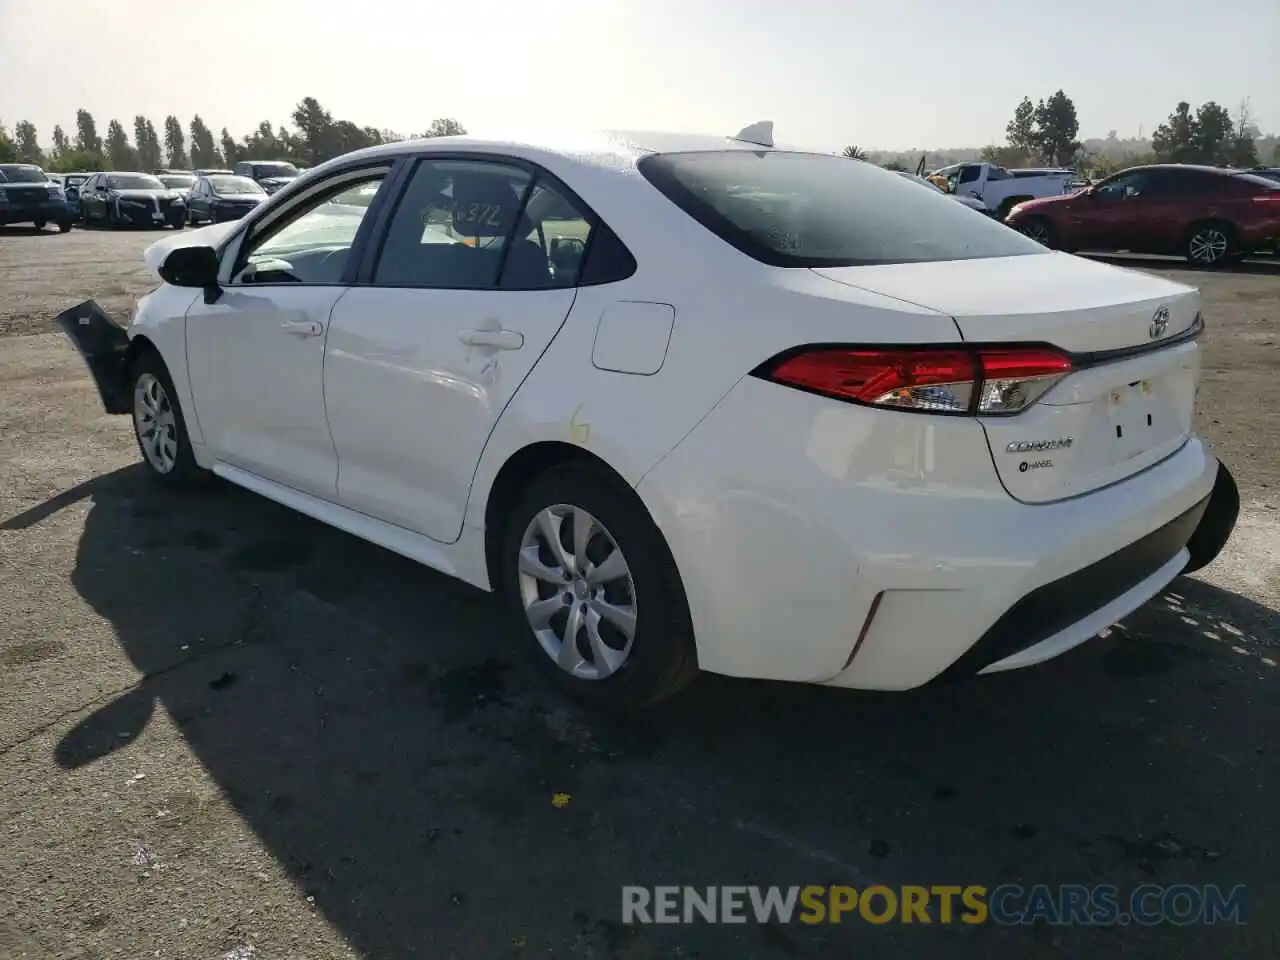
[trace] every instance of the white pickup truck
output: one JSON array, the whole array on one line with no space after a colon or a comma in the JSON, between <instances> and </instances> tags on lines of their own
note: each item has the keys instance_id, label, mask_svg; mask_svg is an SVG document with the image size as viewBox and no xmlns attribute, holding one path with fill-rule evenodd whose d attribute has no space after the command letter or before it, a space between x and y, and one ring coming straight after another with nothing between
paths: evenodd
<instances>
[{"instance_id":1,"label":"white pickup truck","mask_svg":"<svg viewBox=\"0 0 1280 960\"><path fill-rule=\"evenodd\" d=\"M959 196L975 197L983 202L997 219L1003 220L1013 206L1027 200L1070 193L1074 190L1072 183L1077 177L1072 170L1061 168L1010 169L984 162L956 164L939 169L928 175L936 184L945 179L947 191Z\"/></svg>"}]
</instances>

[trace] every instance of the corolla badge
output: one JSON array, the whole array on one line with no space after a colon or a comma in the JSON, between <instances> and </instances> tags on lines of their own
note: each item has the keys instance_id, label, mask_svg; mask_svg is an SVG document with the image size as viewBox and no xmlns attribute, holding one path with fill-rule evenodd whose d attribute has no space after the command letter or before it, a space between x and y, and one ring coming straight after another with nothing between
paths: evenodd
<instances>
[{"instance_id":1,"label":"corolla badge","mask_svg":"<svg viewBox=\"0 0 1280 960\"><path fill-rule=\"evenodd\" d=\"M1165 335L1168 327L1170 315L1167 306L1162 305L1155 311L1148 330L1149 339L1157 339Z\"/></svg>"},{"instance_id":2,"label":"corolla badge","mask_svg":"<svg viewBox=\"0 0 1280 960\"><path fill-rule=\"evenodd\" d=\"M1007 453L1018 454L1063 449L1069 449L1074 443L1072 436L1055 439L1014 441L1007 444L1005 449Z\"/></svg>"}]
</instances>

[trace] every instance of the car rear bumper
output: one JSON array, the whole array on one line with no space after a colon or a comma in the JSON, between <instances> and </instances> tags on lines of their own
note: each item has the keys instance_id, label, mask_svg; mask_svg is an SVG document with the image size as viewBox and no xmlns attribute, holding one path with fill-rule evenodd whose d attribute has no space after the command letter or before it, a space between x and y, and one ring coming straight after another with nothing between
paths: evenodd
<instances>
[{"instance_id":1,"label":"car rear bumper","mask_svg":"<svg viewBox=\"0 0 1280 960\"><path fill-rule=\"evenodd\" d=\"M186 217L186 206L180 207L150 204L132 205L122 203L114 207L119 222L139 226L154 226L168 224L182 223Z\"/></svg>"},{"instance_id":2,"label":"car rear bumper","mask_svg":"<svg viewBox=\"0 0 1280 960\"><path fill-rule=\"evenodd\" d=\"M1190 558L1186 548L1213 487L1219 464L1195 437L1169 458L1119 483L1069 500L1035 506L1014 501L999 485L977 421L873 410L827 401L758 381L744 380L637 487L671 546L689 598L701 666L711 672L875 689L910 689L948 672L970 673L1028 665L1081 643L1149 599L1182 570Z\"/></svg>"}]
</instances>

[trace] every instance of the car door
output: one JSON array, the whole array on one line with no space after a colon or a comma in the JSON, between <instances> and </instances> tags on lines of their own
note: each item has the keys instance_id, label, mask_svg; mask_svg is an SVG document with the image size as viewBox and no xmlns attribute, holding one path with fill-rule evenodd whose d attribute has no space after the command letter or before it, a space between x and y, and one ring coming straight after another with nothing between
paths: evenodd
<instances>
[{"instance_id":1,"label":"car door","mask_svg":"<svg viewBox=\"0 0 1280 960\"><path fill-rule=\"evenodd\" d=\"M189 218L193 222L204 218L203 195L204 179L197 179L191 188L188 199L188 212Z\"/></svg>"},{"instance_id":2,"label":"car door","mask_svg":"<svg viewBox=\"0 0 1280 960\"><path fill-rule=\"evenodd\" d=\"M186 317L189 374L198 421L210 451L217 460L275 482L321 498L332 499L336 494L337 460L326 417L323 378L325 338L334 304L347 292L347 260L359 241L369 206L340 205L334 201L362 189L375 198L390 168L386 165L340 170L284 205L254 219L223 249L219 296L198 298Z\"/></svg>"},{"instance_id":3,"label":"car door","mask_svg":"<svg viewBox=\"0 0 1280 960\"><path fill-rule=\"evenodd\" d=\"M1099 184L1096 189L1070 201L1070 208L1065 220L1067 236L1075 248L1102 250L1130 249L1140 235L1138 230L1142 197L1150 176L1149 171L1141 169L1121 173Z\"/></svg>"},{"instance_id":4,"label":"car door","mask_svg":"<svg viewBox=\"0 0 1280 960\"><path fill-rule=\"evenodd\" d=\"M963 164L952 179L952 190L954 194L981 198L984 182L982 178L983 168L982 164Z\"/></svg>"},{"instance_id":5,"label":"car door","mask_svg":"<svg viewBox=\"0 0 1280 960\"><path fill-rule=\"evenodd\" d=\"M325 398L339 463L338 494L342 505L448 543L458 539L478 459L499 416L565 321L575 297L576 271L566 262L586 239L593 218L573 195L542 171L496 155L491 159L422 158L417 163L385 228L377 261L368 262L360 284L336 304L331 321L325 360ZM544 212L559 211L554 222Z\"/></svg>"},{"instance_id":6,"label":"car door","mask_svg":"<svg viewBox=\"0 0 1280 960\"><path fill-rule=\"evenodd\" d=\"M1174 249L1182 235L1178 220L1187 197L1196 191L1196 171L1181 171L1169 168L1149 170L1139 194L1128 198L1124 209L1128 212L1125 228L1130 232L1128 248L1135 251L1161 253Z\"/></svg>"},{"instance_id":7,"label":"car door","mask_svg":"<svg viewBox=\"0 0 1280 960\"><path fill-rule=\"evenodd\" d=\"M101 181L99 176L95 175L87 179L82 185L80 191L80 199L82 216L86 223L91 219L99 216L99 200L96 194L97 188Z\"/></svg>"}]
</instances>

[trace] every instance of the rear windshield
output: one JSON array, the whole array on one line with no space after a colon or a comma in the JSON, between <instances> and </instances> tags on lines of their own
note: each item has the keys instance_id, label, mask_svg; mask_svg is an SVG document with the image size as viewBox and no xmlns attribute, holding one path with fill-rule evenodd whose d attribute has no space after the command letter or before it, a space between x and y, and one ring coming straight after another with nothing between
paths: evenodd
<instances>
[{"instance_id":1,"label":"rear windshield","mask_svg":"<svg viewBox=\"0 0 1280 960\"><path fill-rule=\"evenodd\" d=\"M19 183L37 183L48 182L44 172L39 166L10 164L0 165L0 182Z\"/></svg>"},{"instance_id":2,"label":"rear windshield","mask_svg":"<svg viewBox=\"0 0 1280 960\"><path fill-rule=\"evenodd\" d=\"M1261 186L1274 189L1280 181L1280 171L1273 172L1242 173L1234 175L1238 179L1257 186Z\"/></svg>"},{"instance_id":3,"label":"rear windshield","mask_svg":"<svg viewBox=\"0 0 1280 960\"><path fill-rule=\"evenodd\" d=\"M209 177L209 181L214 193L221 195L260 195L265 194L265 190L253 180L246 177L226 175Z\"/></svg>"},{"instance_id":4,"label":"rear windshield","mask_svg":"<svg viewBox=\"0 0 1280 960\"><path fill-rule=\"evenodd\" d=\"M783 267L849 266L990 258L1047 253L1047 248L937 192L929 191L871 163L832 155L777 151L732 150L650 155L638 162L641 173L682 210L724 240L760 262Z\"/></svg>"},{"instance_id":5,"label":"rear windshield","mask_svg":"<svg viewBox=\"0 0 1280 960\"><path fill-rule=\"evenodd\" d=\"M270 163L256 163L252 165L253 174L254 178L275 178L298 177L298 170L293 164L284 162L274 162Z\"/></svg>"}]
</instances>

